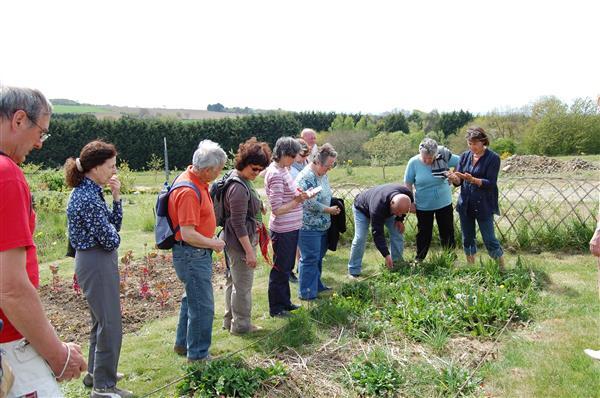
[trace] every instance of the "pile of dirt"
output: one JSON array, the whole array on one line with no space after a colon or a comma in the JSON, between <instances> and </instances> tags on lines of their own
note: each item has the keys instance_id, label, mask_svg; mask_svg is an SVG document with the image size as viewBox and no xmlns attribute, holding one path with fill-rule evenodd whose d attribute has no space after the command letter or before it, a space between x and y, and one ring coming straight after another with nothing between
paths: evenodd
<instances>
[{"instance_id":1,"label":"pile of dirt","mask_svg":"<svg viewBox=\"0 0 600 398\"><path fill-rule=\"evenodd\" d=\"M568 161L563 161L544 156L532 155L514 155L504 160L502 171L508 174L522 175L527 174L545 174L567 172L582 170L598 170L598 167L592 163L586 161L579 158L575 158Z\"/></svg>"},{"instance_id":2,"label":"pile of dirt","mask_svg":"<svg viewBox=\"0 0 600 398\"><path fill-rule=\"evenodd\" d=\"M172 316L178 314L180 300L184 289L182 283L178 279L173 268L171 254L159 254L153 253L140 259L134 259L126 255L122 257L119 266L121 278L121 303L123 327L123 333L137 332L147 321ZM91 325L88 305L82 293L72 279L67 280L55 278L53 282L39 288L39 294L47 315L62 341L73 341L80 344L87 341ZM213 269L213 287L216 291L224 287L224 268L220 262L216 262Z\"/></svg>"}]
</instances>

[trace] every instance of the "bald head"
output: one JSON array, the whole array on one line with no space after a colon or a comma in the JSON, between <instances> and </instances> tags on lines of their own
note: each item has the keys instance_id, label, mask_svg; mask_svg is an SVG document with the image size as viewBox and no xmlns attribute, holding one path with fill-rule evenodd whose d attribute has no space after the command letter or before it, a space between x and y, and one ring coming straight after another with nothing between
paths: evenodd
<instances>
[{"instance_id":1,"label":"bald head","mask_svg":"<svg viewBox=\"0 0 600 398\"><path fill-rule=\"evenodd\" d=\"M411 205L411 201L410 197L404 194L397 194L391 199L390 207L391 213L397 216L407 214L410 210Z\"/></svg>"},{"instance_id":2,"label":"bald head","mask_svg":"<svg viewBox=\"0 0 600 398\"><path fill-rule=\"evenodd\" d=\"M309 147L309 148L313 149L312 148L316 142L316 133L313 129L309 128L306 128L302 130L301 134L301 138L305 140Z\"/></svg>"}]
</instances>

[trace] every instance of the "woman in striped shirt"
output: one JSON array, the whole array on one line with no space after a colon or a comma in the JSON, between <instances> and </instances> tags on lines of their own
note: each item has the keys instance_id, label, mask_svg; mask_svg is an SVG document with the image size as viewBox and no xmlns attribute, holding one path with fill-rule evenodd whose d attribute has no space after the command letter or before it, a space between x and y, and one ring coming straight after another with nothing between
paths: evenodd
<instances>
[{"instance_id":1,"label":"woman in striped shirt","mask_svg":"<svg viewBox=\"0 0 600 398\"><path fill-rule=\"evenodd\" d=\"M280 137L276 143L272 155L273 162L267 169L265 176L265 191L271 208L270 225L271 237L274 254L274 265L270 273L268 293L269 299L270 315L276 317L288 317L290 312L300 307L291 303L289 283L289 274L294 265L299 233L303 221L302 203L308 198L307 194L300 191L291 176L288 169L301 149L300 145L293 137Z\"/></svg>"}]
</instances>

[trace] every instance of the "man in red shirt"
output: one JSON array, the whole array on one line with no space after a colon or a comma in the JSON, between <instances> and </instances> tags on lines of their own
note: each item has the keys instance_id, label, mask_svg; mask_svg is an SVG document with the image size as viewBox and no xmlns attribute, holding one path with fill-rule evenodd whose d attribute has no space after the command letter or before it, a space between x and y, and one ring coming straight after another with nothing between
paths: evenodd
<instances>
[{"instance_id":1,"label":"man in red shirt","mask_svg":"<svg viewBox=\"0 0 600 398\"><path fill-rule=\"evenodd\" d=\"M32 207L31 193L21 170L17 164L22 163L31 150L40 148L49 135L48 130L52 107L42 93L37 90L12 87L0 87L0 199L0 288L0 318L5 326L0 332L0 346L14 373L15 381L7 397L33 396L40 397L63 396L56 382L78 378L87 366L78 344L61 342L45 314L36 289L39 283L38 264L33 234L35 226L35 213Z\"/></svg>"}]
</instances>

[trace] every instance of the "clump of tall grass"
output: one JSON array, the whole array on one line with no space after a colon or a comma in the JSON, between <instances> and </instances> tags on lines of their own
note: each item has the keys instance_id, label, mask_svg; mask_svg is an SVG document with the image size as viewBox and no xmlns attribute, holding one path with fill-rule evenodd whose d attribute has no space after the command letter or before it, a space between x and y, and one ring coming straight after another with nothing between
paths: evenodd
<instances>
[{"instance_id":1,"label":"clump of tall grass","mask_svg":"<svg viewBox=\"0 0 600 398\"><path fill-rule=\"evenodd\" d=\"M311 320L309 312L303 308L301 308L293 312L293 315L287 319L287 323L284 328L265 341L264 348L267 351L281 351L288 347L295 348L300 348L311 344L317 340L315 322Z\"/></svg>"}]
</instances>

